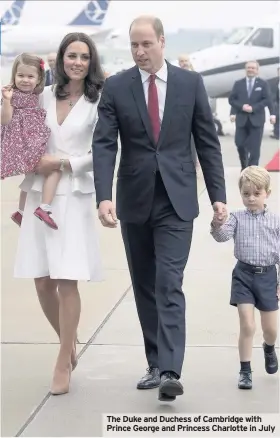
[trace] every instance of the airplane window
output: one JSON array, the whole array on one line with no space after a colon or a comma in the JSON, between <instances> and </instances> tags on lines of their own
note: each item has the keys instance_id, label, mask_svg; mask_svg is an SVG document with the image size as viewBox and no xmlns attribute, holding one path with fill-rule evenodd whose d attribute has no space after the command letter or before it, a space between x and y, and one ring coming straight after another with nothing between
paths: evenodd
<instances>
[{"instance_id":1,"label":"airplane window","mask_svg":"<svg viewBox=\"0 0 280 438\"><path fill-rule=\"evenodd\" d=\"M246 45L256 46L261 47L272 48L273 46L273 29L269 28L259 28L261 29L257 29L255 33L249 39L246 43Z\"/></svg>"},{"instance_id":2,"label":"airplane window","mask_svg":"<svg viewBox=\"0 0 280 438\"><path fill-rule=\"evenodd\" d=\"M240 44L244 39L244 38L248 37L250 33L253 29L253 27L243 27L241 28L235 28L229 36L225 39L224 43L227 44Z\"/></svg>"}]
</instances>

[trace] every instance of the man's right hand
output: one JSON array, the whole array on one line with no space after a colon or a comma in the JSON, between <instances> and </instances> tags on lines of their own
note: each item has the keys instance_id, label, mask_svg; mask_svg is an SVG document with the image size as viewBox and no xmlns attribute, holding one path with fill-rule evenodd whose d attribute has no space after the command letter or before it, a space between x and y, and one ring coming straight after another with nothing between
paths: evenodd
<instances>
[{"instance_id":1,"label":"man's right hand","mask_svg":"<svg viewBox=\"0 0 280 438\"><path fill-rule=\"evenodd\" d=\"M116 211L113 202L108 200L105 200L99 203L98 216L101 222L104 227L112 228L116 228L118 220L116 215Z\"/></svg>"},{"instance_id":2,"label":"man's right hand","mask_svg":"<svg viewBox=\"0 0 280 438\"><path fill-rule=\"evenodd\" d=\"M246 112L251 113L252 111L252 107L250 105L246 104L244 104L242 108L243 111Z\"/></svg>"}]
</instances>

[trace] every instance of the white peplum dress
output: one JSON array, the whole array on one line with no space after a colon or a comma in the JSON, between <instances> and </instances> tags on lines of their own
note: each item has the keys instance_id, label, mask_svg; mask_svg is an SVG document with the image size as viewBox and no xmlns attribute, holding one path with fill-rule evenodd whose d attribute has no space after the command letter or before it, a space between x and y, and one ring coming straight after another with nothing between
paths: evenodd
<instances>
[{"instance_id":1,"label":"white peplum dress","mask_svg":"<svg viewBox=\"0 0 280 438\"><path fill-rule=\"evenodd\" d=\"M97 118L97 103L90 103L82 96L73 108L61 126L57 123L56 101L52 87L46 87L41 97L41 105L47 111L46 123L52 131L47 146L47 153L70 159L72 173L63 172L52 204L53 210L53 217L58 226L58 230L52 229L35 217L34 212L41 202L43 176L32 174L27 175L19 187L28 193L19 238L14 270L15 278L38 278L49 276L53 279L66 279L70 280L99 281L103 280L103 273L94 212L95 206L95 195L91 149L92 137Z\"/></svg>"}]
</instances>

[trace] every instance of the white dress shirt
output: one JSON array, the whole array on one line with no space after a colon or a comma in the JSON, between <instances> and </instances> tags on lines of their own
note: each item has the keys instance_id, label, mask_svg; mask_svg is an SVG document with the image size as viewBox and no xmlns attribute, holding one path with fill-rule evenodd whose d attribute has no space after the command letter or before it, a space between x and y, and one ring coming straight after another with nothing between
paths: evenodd
<instances>
[{"instance_id":1,"label":"white dress shirt","mask_svg":"<svg viewBox=\"0 0 280 438\"><path fill-rule=\"evenodd\" d=\"M161 68L156 74L156 79L155 81L158 93L159 109L160 125L162 122L164 111L166 95L167 85L167 75L168 77L167 65L165 61L163 65ZM147 72L143 70L139 69L140 74L141 76L143 87L146 103L148 106L148 95L149 81L150 73Z\"/></svg>"}]
</instances>

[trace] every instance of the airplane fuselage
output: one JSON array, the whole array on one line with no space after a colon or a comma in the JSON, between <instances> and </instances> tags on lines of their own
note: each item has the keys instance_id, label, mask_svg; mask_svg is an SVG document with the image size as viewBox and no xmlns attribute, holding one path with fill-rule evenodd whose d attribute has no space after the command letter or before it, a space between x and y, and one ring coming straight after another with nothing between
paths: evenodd
<instances>
[{"instance_id":1,"label":"airplane fuselage","mask_svg":"<svg viewBox=\"0 0 280 438\"><path fill-rule=\"evenodd\" d=\"M43 26L33 27L35 26L30 27L18 25L12 29L11 27L5 32L2 35L2 54L5 55L12 52L12 53L31 52L41 54L45 54L53 51L57 51L60 43L65 35L71 32L83 32L91 35L100 30L100 27L88 26L82 26L78 27L74 26L64 26L54 27L48 26L44 28Z\"/></svg>"},{"instance_id":2,"label":"airplane fuselage","mask_svg":"<svg viewBox=\"0 0 280 438\"><path fill-rule=\"evenodd\" d=\"M191 54L191 60L194 67L203 77L205 86L208 94L211 98L227 97L231 91L235 81L244 78L245 74L245 62L252 60L257 60L260 65L260 77L269 82L273 82L277 75L277 69L279 65L279 49L280 41L279 22L270 26L266 25L252 28L241 42L237 44L224 44L208 48Z\"/></svg>"}]
</instances>

